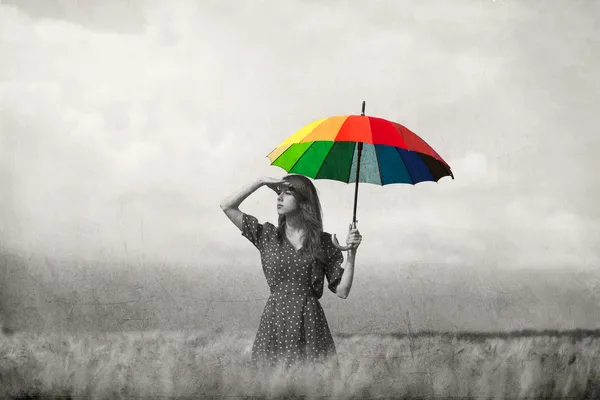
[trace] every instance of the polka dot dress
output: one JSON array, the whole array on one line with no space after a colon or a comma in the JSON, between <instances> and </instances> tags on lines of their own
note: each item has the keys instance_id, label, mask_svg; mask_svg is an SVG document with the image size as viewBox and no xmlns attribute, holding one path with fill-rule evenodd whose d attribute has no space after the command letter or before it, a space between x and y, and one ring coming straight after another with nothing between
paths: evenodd
<instances>
[{"instance_id":1,"label":"polka dot dress","mask_svg":"<svg viewBox=\"0 0 600 400\"><path fill-rule=\"evenodd\" d=\"M242 234L259 250L263 271L270 289L270 294L261 317L258 330L252 349L252 362L256 365L274 366L280 363L288 365L298 362L319 362L336 354L336 348L323 310L318 300L322 297L325 276L328 281L328 287L334 294L341 279L344 270L341 266L343 259L341 251L332 245L330 233L322 232L321 244L328 255L328 261L325 265L313 260L303 248L296 250L286 236L279 242L277 227L268 222L261 225L254 216L243 213L243 223Z\"/></svg>"}]
</instances>

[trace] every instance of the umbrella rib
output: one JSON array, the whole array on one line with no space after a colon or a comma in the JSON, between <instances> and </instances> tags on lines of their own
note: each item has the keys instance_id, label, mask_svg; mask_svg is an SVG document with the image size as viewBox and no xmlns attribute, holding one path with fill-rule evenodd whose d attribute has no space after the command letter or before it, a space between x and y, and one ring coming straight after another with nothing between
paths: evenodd
<instances>
[{"instance_id":1,"label":"umbrella rib","mask_svg":"<svg viewBox=\"0 0 600 400\"><path fill-rule=\"evenodd\" d=\"M328 151L326 156L324 158L316 174L314 179L318 179L316 178L318 177L320 172L324 165L326 160L331 152L336 143L337 142L333 141L333 144Z\"/></svg>"},{"instance_id":2,"label":"umbrella rib","mask_svg":"<svg viewBox=\"0 0 600 400\"><path fill-rule=\"evenodd\" d=\"M407 172L412 182L410 183L414 185L415 184L414 179L411 174L405 162L400 153L400 152L399 148L395 147L396 150L399 156L399 157L404 165ZM406 151L411 151L409 150L408 150Z\"/></svg>"},{"instance_id":3,"label":"umbrella rib","mask_svg":"<svg viewBox=\"0 0 600 400\"><path fill-rule=\"evenodd\" d=\"M382 174L379 157L378 156L377 148L375 144L373 144L373 148L376 156L377 163L377 167L379 174L381 186L383 186L383 179Z\"/></svg>"}]
</instances>

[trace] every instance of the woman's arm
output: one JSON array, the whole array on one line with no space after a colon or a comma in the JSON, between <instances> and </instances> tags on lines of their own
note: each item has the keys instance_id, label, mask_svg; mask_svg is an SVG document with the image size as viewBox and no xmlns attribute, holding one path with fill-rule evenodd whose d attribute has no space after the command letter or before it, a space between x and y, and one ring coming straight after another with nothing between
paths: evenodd
<instances>
[{"instance_id":1,"label":"woman's arm","mask_svg":"<svg viewBox=\"0 0 600 400\"><path fill-rule=\"evenodd\" d=\"M344 271L342 275L341 279L336 289L336 295L343 299L347 298L351 289L353 281L354 269L356 252L356 248L348 250L346 259L344 265Z\"/></svg>"},{"instance_id":2,"label":"woman's arm","mask_svg":"<svg viewBox=\"0 0 600 400\"><path fill-rule=\"evenodd\" d=\"M362 241L362 237L355 225L351 224L349 227L349 234L346 243L352 247L347 251L347 255L344 266L344 271L336 290L336 295L345 300L348 296L352 286L354 271L355 260L358 247Z\"/></svg>"},{"instance_id":3,"label":"woman's arm","mask_svg":"<svg viewBox=\"0 0 600 400\"><path fill-rule=\"evenodd\" d=\"M231 221L242 231L242 220L243 214L238 207L248 196L264 185L268 186L272 188L281 181L279 179L264 177L256 180L248 184L238 191L232 194L220 203L220 207Z\"/></svg>"}]
</instances>

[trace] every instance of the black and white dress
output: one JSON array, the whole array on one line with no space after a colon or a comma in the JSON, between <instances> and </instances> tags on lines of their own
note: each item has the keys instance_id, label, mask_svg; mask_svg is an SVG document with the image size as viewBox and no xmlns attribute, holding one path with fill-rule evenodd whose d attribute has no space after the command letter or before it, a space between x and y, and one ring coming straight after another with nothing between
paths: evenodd
<instances>
[{"instance_id":1,"label":"black and white dress","mask_svg":"<svg viewBox=\"0 0 600 400\"><path fill-rule=\"evenodd\" d=\"M344 270L341 266L343 259L342 252L333 246L330 233L322 232L321 245L327 255L327 262L323 264L313 260L303 248L296 250L285 235L279 244L277 227L269 222L262 224L253 216L243 212L243 223L242 234L259 250L263 271L270 289L270 294L261 317L257 334L252 349L252 362L256 365L268 365L273 366L279 363L287 365L297 362L319 362L336 355L336 348L323 310L319 301L323 294L324 278L327 277L329 290L334 293L340 281Z\"/></svg>"}]
</instances>

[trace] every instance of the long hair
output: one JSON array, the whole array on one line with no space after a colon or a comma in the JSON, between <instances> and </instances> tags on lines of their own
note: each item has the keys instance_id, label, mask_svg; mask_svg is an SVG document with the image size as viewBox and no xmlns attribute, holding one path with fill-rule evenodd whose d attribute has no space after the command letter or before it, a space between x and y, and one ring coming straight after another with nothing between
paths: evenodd
<instances>
[{"instance_id":1,"label":"long hair","mask_svg":"<svg viewBox=\"0 0 600 400\"><path fill-rule=\"evenodd\" d=\"M320 202L316 188L309 178L302 175L291 174L284 177L283 181L291 184L292 188L291 192L299 205L300 211L300 224L306 233L303 239L303 244L302 251L306 251L312 255L313 259L325 263L327 258L321 247L321 236L323 231L322 212ZM280 215L278 219L278 229L280 243L283 239L285 234L285 215Z\"/></svg>"}]
</instances>

